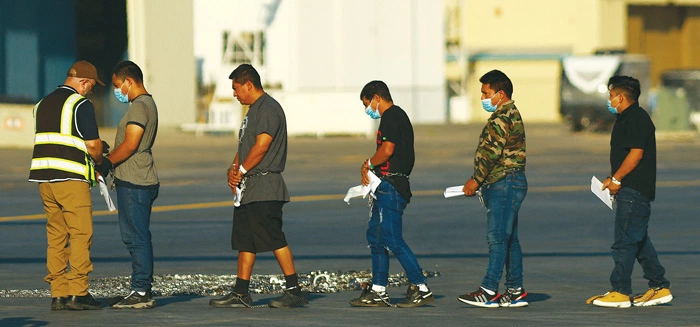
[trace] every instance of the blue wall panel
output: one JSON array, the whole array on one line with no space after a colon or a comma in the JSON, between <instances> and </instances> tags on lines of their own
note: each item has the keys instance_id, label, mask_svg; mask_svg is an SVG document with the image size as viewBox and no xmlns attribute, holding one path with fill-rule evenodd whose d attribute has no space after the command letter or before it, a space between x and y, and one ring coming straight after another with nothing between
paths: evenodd
<instances>
[{"instance_id":1,"label":"blue wall panel","mask_svg":"<svg viewBox=\"0 0 700 327\"><path fill-rule=\"evenodd\" d=\"M5 94L11 97L20 99L33 100L41 98L39 78L39 38L38 33L30 31L16 30L7 30L5 34L5 47L6 51L5 58Z\"/></svg>"},{"instance_id":2,"label":"blue wall panel","mask_svg":"<svg viewBox=\"0 0 700 327\"><path fill-rule=\"evenodd\" d=\"M67 70L76 59L76 0L30 0L12 1L0 0L0 101L19 102L35 102L52 91L65 80Z\"/></svg>"},{"instance_id":3,"label":"blue wall panel","mask_svg":"<svg viewBox=\"0 0 700 327\"><path fill-rule=\"evenodd\" d=\"M62 57L58 56L45 56L43 65L44 69L43 79L44 93L47 94L53 91L56 87L64 82L68 70L75 61L72 56L66 56Z\"/></svg>"}]
</instances>

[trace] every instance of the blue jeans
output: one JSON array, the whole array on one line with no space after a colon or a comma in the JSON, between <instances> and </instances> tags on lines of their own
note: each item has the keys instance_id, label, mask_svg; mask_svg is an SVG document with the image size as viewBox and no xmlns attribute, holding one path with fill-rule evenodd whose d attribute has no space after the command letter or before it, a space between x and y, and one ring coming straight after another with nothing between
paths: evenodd
<instances>
[{"instance_id":1,"label":"blue jeans","mask_svg":"<svg viewBox=\"0 0 700 327\"><path fill-rule=\"evenodd\" d=\"M383 180L374 193L377 198L373 203L371 210L371 216L368 223L368 229L366 235L372 255L372 262L373 284L387 287L389 271L389 250L394 254L404 269L410 283L415 285L425 283L427 280L422 271L414 254L402 238L402 214L408 202L399 194L391 183Z\"/></svg>"},{"instance_id":2,"label":"blue jeans","mask_svg":"<svg viewBox=\"0 0 700 327\"><path fill-rule=\"evenodd\" d=\"M118 213L121 236L132 258L132 265L131 286L133 291L150 291L153 279L153 249L151 240L150 223L150 218L152 205L158 194L158 187L151 189L134 188L117 185Z\"/></svg>"},{"instance_id":3,"label":"blue jeans","mask_svg":"<svg viewBox=\"0 0 700 327\"><path fill-rule=\"evenodd\" d=\"M624 187L618 191L616 198L617 207L616 209L614 242L611 248L615 266L610 277L611 286L613 291L628 295L632 293L631 282L631 276L636 258L642 267L645 280L647 278L649 287L669 287L670 283L664 276L665 270L658 259L656 251L649 237L647 232L650 215L650 201L635 189Z\"/></svg>"},{"instance_id":4,"label":"blue jeans","mask_svg":"<svg viewBox=\"0 0 700 327\"><path fill-rule=\"evenodd\" d=\"M518 237L518 212L527 192L528 186L526 177L523 171L519 170L507 174L505 178L497 182L484 186L481 191L487 211L487 240L489 248L489 263L486 274L480 286L497 292L504 266L506 270L506 288L517 288L523 286L523 279L522 252Z\"/></svg>"}]
</instances>

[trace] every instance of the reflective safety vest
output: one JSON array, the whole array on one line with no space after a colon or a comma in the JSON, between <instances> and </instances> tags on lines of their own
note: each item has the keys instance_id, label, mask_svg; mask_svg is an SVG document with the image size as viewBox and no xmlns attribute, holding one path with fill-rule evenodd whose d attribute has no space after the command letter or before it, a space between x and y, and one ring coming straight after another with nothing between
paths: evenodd
<instances>
[{"instance_id":1,"label":"reflective safety vest","mask_svg":"<svg viewBox=\"0 0 700 327\"><path fill-rule=\"evenodd\" d=\"M85 98L79 94L70 91L71 94L64 101L60 112L54 109L61 99L61 94L52 94L41 100L34 108L34 115L36 123L34 148L29 177L29 182L53 182L71 180L80 180L88 182L92 186L96 186L96 179L94 167L89 155L86 145L76 128L76 109ZM60 92L66 92L69 90L59 88Z\"/></svg>"}]
</instances>

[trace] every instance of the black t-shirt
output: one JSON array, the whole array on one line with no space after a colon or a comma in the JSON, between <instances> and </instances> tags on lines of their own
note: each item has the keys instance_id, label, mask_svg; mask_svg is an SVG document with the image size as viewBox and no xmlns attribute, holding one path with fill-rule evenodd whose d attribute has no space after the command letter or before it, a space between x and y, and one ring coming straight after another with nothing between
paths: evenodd
<instances>
[{"instance_id":1,"label":"black t-shirt","mask_svg":"<svg viewBox=\"0 0 700 327\"><path fill-rule=\"evenodd\" d=\"M94 140L99 138L98 128L96 123L95 110L91 102L86 99L77 107L76 112L77 127L79 132L82 136L84 140Z\"/></svg>"},{"instance_id":2,"label":"black t-shirt","mask_svg":"<svg viewBox=\"0 0 700 327\"><path fill-rule=\"evenodd\" d=\"M656 152L655 129L653 122L647 112L635 103L618 115L612 132L610 144L611 148L610 155L611 170L613 174L617 171L632 148L638 148L644 150L643 156L637 167L621 180L623 187L629 187L635 189L651 201L655 200L656 164Z\"/></svg>"},{"instance_id":3,"label":"black t-shirt","mask_svg":"<svg viewBox=\"0 0 700 327\"><path fill-rule=\"evenodd\" d=\"M404 110L394 104L383 113L377 133L377 150L385 140L395 145L393 154L388 161L379 167L375 167L375 172L378 176L382 176L393 185L406 201L409 202L412 195L410 189L410 184L408 178L412 170L415 161L414 142L414 135L412 125L409 118Z\"/></svg>"}]
</instances>

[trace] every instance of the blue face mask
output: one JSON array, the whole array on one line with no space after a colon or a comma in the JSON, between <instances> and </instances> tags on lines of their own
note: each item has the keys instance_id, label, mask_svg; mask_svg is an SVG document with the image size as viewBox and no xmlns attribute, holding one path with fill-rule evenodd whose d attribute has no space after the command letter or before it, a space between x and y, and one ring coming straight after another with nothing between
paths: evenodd
<instances>
[{"instance_id":1,"label":"blue face mask","mask_svg":"<svg viewBox=\"0 0 700 327\"><path fill-rule=\"evenodd\" d=\"M611 106L612 100L608 99L610 100L607 100L607 109L613 114L618 114L617 110L616 108ZM619 104L618 105L619 107Z\"/></svg>"},{"instance_id":2,"label":"blue face mask","mask_svg":"<svg viewBox=\"0 0 700 327\"><path fill-rule=\"evenodd\" d=\"M371 100L368 106L367 106L365 111L367 115L368 115L373 119L379 119L381 116L378 110L378 106L377 105L377 110L372 109L371 106L372 102Z\"/></svg>"},{"instance_id":3,"label":"blue face mask","mask_svg":"<svg viewBox=\"0 0 700 327\"><path fill-rule=\"evenodd\" d=\"M489 98L481 100L482 106L485 111L490 112L494 112L498 108L498 104L499 104L501 100L495 105L492 104L491 101L495 94L490 98Z\"/></svg>"},{"instance_id":4,"label":"blue face mask","mask_svg":"<svg viewBox=\"0 0 700 327\"><path fill-rule=\"evenodd\" d=\"M121 91L121 87L119 88L115 88L114 90L114 94L117 100L122 103L128 103L129 101L128 97L128 93L130 89L130 85L127 90L126 94L123 94ZM123 88L123 84L122 82L122 86Z\"/></svg>"}]
</instances>

